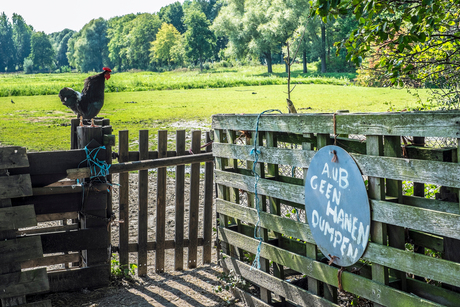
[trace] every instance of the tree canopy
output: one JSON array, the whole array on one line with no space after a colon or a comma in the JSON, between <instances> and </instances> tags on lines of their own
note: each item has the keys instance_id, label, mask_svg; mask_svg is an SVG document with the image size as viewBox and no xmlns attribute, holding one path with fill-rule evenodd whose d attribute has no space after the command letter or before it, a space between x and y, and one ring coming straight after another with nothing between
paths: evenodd
<instances>
[{"instance_id":1,"label":"tree canopy","mask_svg":"<svg viewBox=\"0 0 460 307\"><path fill-rule=\"evenodd\" d=\"M330 17L352 12L359 23L357 27L342 45L348 52L348 57L356 63L361 64L364 58L372 56L371 66L381 78L381 82L390 84L418 86L432 85L443 91L439 97L446 105L459 105L460 93L457 89L460 78L458 71L460 67L460 26L459 22L460 6L460 0L383 0L365 1L351 0L347 1L327 0L315 0L312 7L313 11L326 19Z\"/></svg>"},{"instance_id":2,"label":"tree canopy","mask_svg":"<svg viewBox=\"0 0 460 307\"><path fill-rule=\"evenodd\" d=\"M173 47L177 44L180 39L180 34L178 30L171 24L163 23L159 31L156 36L156 40L151 43L152 46L150 50L151 52L151 57L154 61L156 59L161 61L165 61L169 65L173 57Z\"/></svg>"},{"instance_id":3,"label":"tree canopy","mask_svg":"<svg viewBox=\"0 0 460 307\"><path fill-rule=\"evenodd\" d=\"M34 66L38 67L39 69L43 69L47 68L50 69L53 63L54 53L51 42L48 36L43 32L35 32L31 38L31 58L33 62Z\"/></svg>"}]
</instances>

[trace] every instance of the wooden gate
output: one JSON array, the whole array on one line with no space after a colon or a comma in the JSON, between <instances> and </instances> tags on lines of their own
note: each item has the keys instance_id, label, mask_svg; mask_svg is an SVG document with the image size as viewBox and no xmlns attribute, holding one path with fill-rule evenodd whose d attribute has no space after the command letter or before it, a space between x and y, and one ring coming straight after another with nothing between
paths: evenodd
<instances>
[{"instance_id":1,"label":"wooden gate","mask_svg":"<svg viewBox=\"0 0 460 307\"><path fill-rule=\"evenodd\" d=\"M119 147L118 158L119 164L114 164L110 171L114 173L119 173L119 217L122 222L120 226L118 246L112 249L119 253L121 266L129 266L129 253L137 253L138 275L147 275L147 266L152 264L147 261L147 251L155 251L155 272L163 272L165 267L165 250L174 249L175 265L175 270L183 270L184 248L188 249L187 268L194 268L197 264L198 247L203 246L202 258L203 263L211 263L211 252L213 185L213 157L211 152L209 133L206 133L206 144L201 147L201 131L192 131L190 147L186 149L186 132L182 130L176 132L176 139L175 150L168 150L168 136L165 130L158 132L157 151L149 151L149 141L148 130L141 130L139 134L139 151L129 151L128 131L119 131ZM166 206L173 207L171 203L167 203L166 195L167 187L166 183L167 173L166 167L174 166L175 194L174 204L175 218L175 226L174 237L166 238ZM129 215L130 210L129 193L129 171L138 171L138 187L137 242L133 242L129 232L131 221ZM154 214L148 211L149 197L148 169L157 169L156 180L157 195L150 195L151 201L155 202L156 219L155 224L148 225L148 218ZM184 211L186 207L184 200L185 164L190 164L189 184L190 188L189 217L188 221L184 219ZM200 187L200 163L205 163L204 170L204 185ZM148 240L148 227L155 227L155 240ZM204 196L202 205L204 210L199 210L200 200L199 201L200 189L203 189ZM184 223L188 223L188 235L184 230ZM202 228L202 237L199 237L199 228ZM200 211L203 215L199 217Z\"/></svg>"},{"instance_id":2,"label":"wooden gate","mask_svg":"<svg viewBox=\"0 0 460 307\"><path fill-rule=\"evenodd\" d=\"M243 293L249 304L266 305L270 304L312 306L337 306L338 288L371 301L380 306L432 306L439 305L458 306L460 299L460 260L459 256L460 224L458 193L460 186L460 171L457 139L460 135L460 112L407 112L374 114L275 114L257 115L214 115L212 127L215 131L213 153L216 158L217 211L220 216L219 237L223 253L221 259L223 267L234 274L241 276L260 289L258 293ZM316 150L334 143L348 151L357 163L366 180L372 215L371 240L360 262L344 269L329 264L316 245L305 217L305 198L304 177ZM257 223L261 228L262 243L260 248L261 268L251 270L252 256L258 252L259 241L254 238L254 227ZM454 144L451 148L427 147L432 138L450 138ZM256 169L261 178L257 182L251 170L255 160L254 143L256 129L258 134L257 142L258 158ZM424 191L428 184L436 185L436 198L429 198ZM262 212L258 213L254 206L256 185ZM414 191L410 196L403 192L403 182L410 185ZM296 286L300 279L291 276L306 276L303 287Z\"/></svg>"}]
</instances>

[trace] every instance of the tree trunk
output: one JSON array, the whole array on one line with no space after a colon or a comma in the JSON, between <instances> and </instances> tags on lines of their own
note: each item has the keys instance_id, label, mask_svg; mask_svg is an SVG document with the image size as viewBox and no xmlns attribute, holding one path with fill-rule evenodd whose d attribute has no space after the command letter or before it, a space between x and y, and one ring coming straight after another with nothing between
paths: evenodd
<instances>
[{"instance_id":1,"label":"tree trunk","mask_svg":"<svg viewBox=\"0 0 460 307\"><path fill-rule=\"evenodd\" d=\"M321 22L321 73L326 73L327 69L326 71L326 43L325 26L324 22Z\"/></svg>"},{"instance_id":2,"label":"tree trunk","mask_svg":"<svg viewBox=\"0 0 460 307\"><path fill-rule=\"evenodd\" d=\"M200 63L200 70L202 73L203 70L203 66L202 59L201 55L199 59Z\"/></svg>"},{"instance_id":3,"label":"tree trunk","mask_svg":"<svg viewBox=\"0 0 460 307\"><path fill-rule=\"evenodd\" d=\"M266 57L267 65L268 73L272 73L273 72L272 69L272 62L271 53L269 52L265 53L264 52L265 59Z\"/></svg>"},{"instance_id":4,"label":"tree trunk","mask_svg":"<svg viewBox=\"0 0 460 307\"><path fill-rule=\"evenodd\" d=\"M307 60L306 55L306 51L304 48L303 53L303 73L307 73L308 72L307 69Z\"/></svg>"}]
</instances>

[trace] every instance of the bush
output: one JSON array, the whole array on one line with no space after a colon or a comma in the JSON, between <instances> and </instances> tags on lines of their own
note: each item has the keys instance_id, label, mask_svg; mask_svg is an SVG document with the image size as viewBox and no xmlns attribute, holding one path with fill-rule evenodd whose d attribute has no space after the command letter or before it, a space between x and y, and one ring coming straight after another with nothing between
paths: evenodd
<instances>
[{"instance_id":1,"label":"bush","mask_svg":"<svg viewBox=\"0 0 460 307\"><path fill-rule=\"evenodd\" d=\"M26 74L32 74L33 72L33 60L29 58L25 58L24 61L24 65L23 63L24 70Z\"/></svg>"},{"instance_id":2,"label":"bush","mask_svg":"<svg viewBox=\"0 0 460 307\"><path fill-rule=\"evenodd\" d=\"M352 63L348 61L343 57L339 56L338 58L334 56L329 58L326 62L327 72L331 72L350 73L356 73L356 66ZM317 61L315 65L318 73L321 73L321 61Z\"/></svg>"}]
</instances>

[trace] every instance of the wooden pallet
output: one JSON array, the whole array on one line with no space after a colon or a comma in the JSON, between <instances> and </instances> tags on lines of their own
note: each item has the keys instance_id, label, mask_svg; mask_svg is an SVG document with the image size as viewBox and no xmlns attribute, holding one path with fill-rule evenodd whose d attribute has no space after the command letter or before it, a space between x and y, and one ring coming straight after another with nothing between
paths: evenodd
<instances>
[{"instance_id":1,"label":"wooden pallet","mask_svg":"<svg viewBox=\"0 0 460 307\"><path fill-rule=\"evenodd\" d=\"M50 300L31 303L26 303L26 295L44 292L49 290L49 281L45 268L25 271L21 271L21 263L43 257L41 237L17 237L18 228L37 226L37 221L34 206L30 205L12 207L11 198L23 197L32 195L32 186L30 174L23 174L11 175L9 170L30 167L25 148L17 147L0 147L0 260L0 296L1 306L51 306Z\"/></svg>"}]
</instances>

